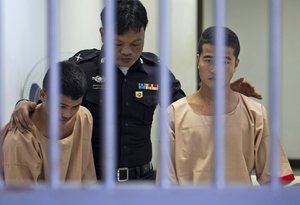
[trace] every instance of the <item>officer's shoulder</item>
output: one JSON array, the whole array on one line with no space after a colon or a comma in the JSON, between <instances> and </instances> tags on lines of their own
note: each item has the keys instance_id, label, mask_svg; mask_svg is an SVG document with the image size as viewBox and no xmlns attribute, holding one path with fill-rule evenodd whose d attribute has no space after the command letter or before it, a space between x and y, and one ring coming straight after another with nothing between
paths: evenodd
<instances>
[{"instance_id":1,"label":"officer's shoulder","mask_svg":"<svg viewBox=\"0 0 300 205\"><path fill-rule=\"evenodd\" d=\"M76 63L80 63L86 61L88 61L95 58L99 56L101 52L100 50L93 48L95 49L85 49L78 52L73 56L70 59L69 57L69 61L75 62Z\"/></svg>"},{"instance_id":2,"label":"officer's shoulder","mask_svg":"<svg viewBox=\"0 0 300 205\"><path fill-rule=\"evenodd\" d=\"M160 59L159 58L156 54L149 52L142 52L141 57L145 64L146 63L156 65L158 65L160 63Z\"/></svg>"}]
</instances>

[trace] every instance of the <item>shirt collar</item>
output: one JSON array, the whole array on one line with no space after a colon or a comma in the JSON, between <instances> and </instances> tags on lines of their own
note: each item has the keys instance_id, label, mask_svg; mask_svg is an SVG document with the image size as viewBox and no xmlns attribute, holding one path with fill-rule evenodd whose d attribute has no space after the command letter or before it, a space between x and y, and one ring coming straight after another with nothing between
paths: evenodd
<instances>
[{"instance_id":1,"label":"shirt collar","mask_svg":"<svg viewBox=\"0 0 300 205\"><path fill-rule=\"evenodd\" d=\"M143 65L144 63L143 59L141 57L128 69L131 70L140 70L146 73L147 74L149 74L147 70L145 70ZM102 55L100 55L100 64L104 64L105 62L105 57Z\"/></svg>"}]
</instances>

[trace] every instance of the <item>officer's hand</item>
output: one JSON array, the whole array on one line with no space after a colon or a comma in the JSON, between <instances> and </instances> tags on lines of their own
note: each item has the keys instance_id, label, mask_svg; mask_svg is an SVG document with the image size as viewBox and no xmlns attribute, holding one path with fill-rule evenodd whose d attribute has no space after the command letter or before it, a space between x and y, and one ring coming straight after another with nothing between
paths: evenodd
<instances>
[{"instance_id":1,"label":"officer's hand","mask_svg":"<svg viewBox=\"0 0 300 205\"><path fill-rule=\"evenodd\" d=\"M240 93L245 95L249 97L253 97L258 99L262 99L262 95L258 93L255 89L256 88L247 81L243 79L245 78L240 78L230 84L232 90Z\"/></svg>"},{"instance_id":2,"label":"officer's hand","mask_svg":"<svg viewBox=\"0 0 300 205\"><path fill-rule=\"evenodd\" d=\"M15 127L21 132L29 131L32 129L33 125L33 124L29 116L29 113L35 109L37 104L34 102L22 100L16 105L15 109L12 114L9 124L9 129L15 128Z\"/></svg>"}]
</instances>

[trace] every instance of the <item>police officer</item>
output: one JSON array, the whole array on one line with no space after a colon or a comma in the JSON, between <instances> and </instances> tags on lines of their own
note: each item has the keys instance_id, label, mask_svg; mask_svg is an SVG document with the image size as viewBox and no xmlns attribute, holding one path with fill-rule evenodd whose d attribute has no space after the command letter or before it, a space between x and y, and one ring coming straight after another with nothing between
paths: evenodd
<instances>
[{"instance_id":1,"label":"police officer","mask_svg":"<svg viewBox=\"0 0 300 205\"><path fill-rule=\"evenodd\" d=\"M147 13L140 1L124 0L117 1L116 28L116 69L117 105L117 132L118 160L117 181L124 181L134 179L153 178L153 169L151 164L152 154L152 146L150 138L150 134L154 111L158 103L159 82L159 60L157 56L151 53L144 53L143 51L145 32L148 22ZM93 113L94 123L93 145L95 164L97 168L97 174L101 179L101 153L102 133L101 127L102 123L101 113L103 98L103 92L105 80L104 69L105 58L103 48L100 50L95 49L79 51L69 60L77 63L85 70L88 81L88 91L83 102L83 106L85 106ZM186 95L181 89L179 81L174 76L171 72L169 73L172 84L172 102ZM101 19L103 27L100 30L102 42L104 37L105 22L104 18L105 8L101 13Z\"/></svg>"},{"instance_id":2,"label":"police officer","mask_svg":"<svg viewBox=\"0 0 300 205\"><path fill-rule=\"evenodd\" d=\"M115 54L116 70L117 116L117 154L118 160L117 164L116 177L118 181L124 181L138 179L152 179L154 175L151 163L152 155L152 147L150 138L150 134L154 111L158 103L159 81L159 59L155 54L143 52L145 32L148 21L146 9L139 0L118 0L116 3L116 19ZM101 50L94 49L84 50L80 51L68 60L76 63L85 71L88 83L88 90L82 104L89 109L93 116L94 120L92 141L97 178L102 180L102 167L101 146L103 138L102 134L102 115L103 89L110 89L104 86L105 82L104 68L105 58L102 45ZM16 108L12 116L12 121L19 127L24 127L29 130L28 126L31 122L27 118L28 110L34 109L35 103L21 102ZM176 80L173 74L169 72L171 84L171 97L173 102L186 95L181 88L180 82ZM102 28L99 29L103 43L105 24L104 26L105 7L101 13ZM240 85L251 89L247 93L253 94L257 94L252 86L247 83L240 83L240 81L235 84Z\"/></svg>"},{"instance_id":3,"label":"police officer","mask_svg":"<svg viewBox=\"0 0 300 205\"><path fill-rule=\"evenodd\" d=\"M135 54L138 58L132 58L132 63L122 62L122 49L128 49L121 47L119 56L121 60L117 62L116 70L117 96L116 94L117 110L117 114L118 158L118 172L117 176L119 181L124 181L128 179L143 178L152 178L152 166L150 163L152 156L152 147L150 139L150 134L154 111L158 103L159 79L158 73L159 66L158 59L154 54L148 53L139 53ZM105 58L103 55L103 49L99 50L84 50L77 53L70 60L76 62L85 70L88 81L88 91L83 102L83 106L86 106L93 114L94 121L93 140L93 148L96 168L98 166L97 174L101 177L101 164L99 158L101 154L101 148L99 147L102 142L101 129L102 122L101 113L103 98L103 92L105 79L104 72L104 66ZM184 93L181 89L180 83L175 78L170 71L170 76L172 84L172 97L173 101L183 97ZM124 42L125 47L132 42Z\"/></svg>"},{"instance_id":4,"label":"police officer","mask_svg":"<svg viewBox=\"0 0 300 205\"><path fill-rule=\"evenodd\" d=\"M150 134L154 111L158 103L158 99L159 81L158 83L159 64L157 56L151 53L143 53L144 39L148 20L146 10L140 1L124 0L117 1L116 20L116 69L117 105L117 134L118 160L117 181L124 181L134 179L153 178L153 169L151 164L152 154L152 147L150 138ZM96 49L79 51L69 60L77 63L85 70L88 81L88 90L83 103L93 114L94 121L93 146L95 163L97 172L98 179L102 177L101 168L101 146L103 137L101 128L102 122L101 113L103 98L102 92L104 88L105 79L104 72L104 66L105 60L103 46L101 50ZM172 97L173 101L185 96L180 84L170 71L170 76L172 84ZM104 31L105 27L104 23L105 9L101 13L101 19L103 27L99 29L104 42Z\"/></svg>"}]
</instances>

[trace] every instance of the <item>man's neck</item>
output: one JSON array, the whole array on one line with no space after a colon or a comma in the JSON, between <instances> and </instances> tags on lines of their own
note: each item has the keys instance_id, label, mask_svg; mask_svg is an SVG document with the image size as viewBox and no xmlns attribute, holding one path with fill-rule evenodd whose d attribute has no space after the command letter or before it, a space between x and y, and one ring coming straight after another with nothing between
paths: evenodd
<instances>
[{"instance_id":1,"label":"man's neck","mask_svg":"<svg viewBox=\"0 0 300 205\"><path fill-rule=\"evenodd\" d=\"M194 111L200 114L205 115L213 116L214 114L214 106L215 102L214 91L211 89L206 89L202 87L196 93L192 95L187 98L189 104ZM230 88L225 90L225 96L226 102L225 113L229 113L233 111L236 107L238 103L238 95L233 91Z\"/></svg>"},{"instance_id":2,"label":"man's neck","mask_svg":"<svg viewBox=\"0 0 300 205\"><path fill-rule=\"evenodd\" d=\"M46 112L43 110L42 106L38 106L34 112L32 113L31 118L34 124L37 128L41 134L48 138L49 137L48 132L48 120ZM59 139L62 139L67 137L70 136L73 131L76 117L74 117L67 122L63 124L60 124L60 134Z\"/></svg>"},{"instance_id":3,"label":"man's neck","mask_svg":"<svg viewBox=\"0 0 300 205\"><path fill-rule=\"evenodd\" d=\"M31 119L36 128L38 129L41 134L47 137L48 136L47 123L47 118L46 114L43 109L42 107L42 103L40 103L32 113L31 115Z\"/></svg>"}]
</instances>

